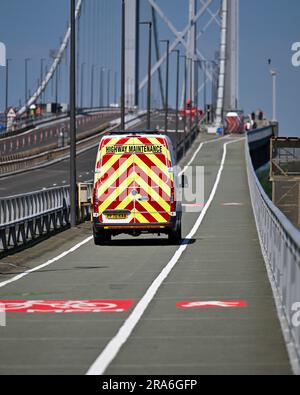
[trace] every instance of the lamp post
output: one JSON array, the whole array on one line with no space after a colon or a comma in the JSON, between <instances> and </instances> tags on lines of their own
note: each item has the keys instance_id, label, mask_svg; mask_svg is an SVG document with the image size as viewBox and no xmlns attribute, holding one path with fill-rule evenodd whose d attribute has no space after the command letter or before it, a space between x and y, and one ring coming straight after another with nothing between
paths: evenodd
<instances>
[{"instance_id":1,"label":"lamp post","mask_svg":"<svg viewBox=\"0 0 300 395\"><path fill-rule=\"evenodd\" d=\"M9 63L13 60L9 58L6 61L6 86L5 103L5 111L7 111L9 103L8 104L9 87Z\"/></svg>"},{"instance_id":2,"label":"lamp post","mask_svg":"<svg viewBox=\"0 0 300 395\"><path fill-rule=\"evenodd\" d=\"M184 59L184 96L184 133L184 141L186 138L186 112L187 108L186 104L187 100L187 57L188 56L184 55L179 56ZM184 155L185 153L185 141L184 143Z\"/></svg>"},{"instance_id":3,"label":"lamp post","mask_svg":"<svg viewBox=\"0 0 300 395\"><path fill-rule=\"evenodd\" d=\"M165 133L167 133L168 129L168 109L169 105L168 101L169 91L169 49L170 41L168 40L160 40L161 41L159 42L166 43L167 49L166 69L166 83L165 102Z\"/></svg>"},{"instance_id":4,"label":"lamp post","mask_svg":"<svg viewBox=\"0 0 300 395\"><path fill-rule=\"evenodd\" d=\"M190 110L189 125L189 129L190 137L191 139L192 125L192 117L193 103L193 76L193 59L191 58L189 59L190 67Z\"/></svg>"},{"instance_id":5,"label":"lamp post","mask_svg":"<svg viewBox=\"0 0 300 395\"><path fill-rule=\"evenodd\" d=\"M216 71L218 64L216 61L212 61L212 72L213 76L212 83L212 90L211 94L212 100L212 108L211 121L213 124L215 117L215 111L216 107L215 103L216 99L216 91L217 87L216 78Z\"/></svg>"},{"instance_id":6,"label":"lamp post","mask_svg":"<svg viewBox=\"0 0 300 395\"><path fill-rule=\"evenodd\" d=\"M25 106L27 106L28 96L28 62L32 59L28 58L25 58Z\"/></svg>"},{"instance_id":7,"label":"lamp post","mask_svg":"<svg viewBox=\"0 0 300 395\"><path fill-rule=\"evenodd\" d=\"M121 88L121 129L124 130L125 128L125 0L122 0L122 17L121 38Z\"/></svg>"},{"instance_id":8,"label":"lamp post","mask_svg":"<svg viewBox=\"0 0 300 395\"><path fill-rule=\"evenodd\" d=\"M44 74L44 63L46 60L45 58L41 58L41 62L40 77L40 82L42 85ZM41 95L41 105L43 102L43 92Z\"/></svg>"},{"instance_id":9,"label":"lamp post","mask_svg":"<svg viewBox=\"0 0 300 395\"><path fill-rule=\"evenodd\" d=\"M57 68L55 74L56 74L55 81L55 98L56 108L56 112L58 112L58 90L59 80L60 66L60 62L57 66Z\"/></svg>"},{"instance_id":10,"label":"lamp post","mask_svg":"<svg viewBox=\"0 0 300 395\"><path fill-rule=\"evenodd\" d=\"M270 67L270 72L272 79L272 112L273 110L272 120L273 122L277 122L277 99L277 72L275 69L271 68L272 63L272 59L268 59L268 64Z\"/></svg>"},{"instance_id":11,"label":"lamp post","mask_svg":"<svg viewBox=\"0 0 300 395\"><path fill-rule=\"evenodd\" d=\"M104 69L102 66L100 69L100 76L99 93L99 106L100 108L103 107L103 89L104 79L103 77Z\"/></svg>"},{"instance_id":12,"label":"lamp post","mask_svg":"<svg viewBox=\"0 0 300 395\"><path fill-rule=\"evenodd\" d=\"M275 122L277 122L277 71L273 69L269 72L271 72L272 80L272 101L273 113L273 117L272 121Z\"/></svg>"},{"instance_id":13,"label":"lamp post","mask_svg":"<svg viewBox=\"0 0 300 395\"><path fill-rule=\"evenodd\" d=\"M84 72L86 63L84 61L81 65L81 104L80 102L81 109L83 108L83 104L84 88Z\"/></svg>"},{"instance_id":14,"label":"lamp post","mask_svg":"<svg viewBox=\"0 0 300 395\"><path fill-rule=\"evenodd\" d=\"M144 25L148 25L149 31L148 52L148 80L147 99L147 129L150 130L151 124L151 78L152 58L152 22L147 21L149 22L142 22L139 24Z\"/></svg>"},{"instance_id":15,"label":"lamp post","mask_svg":"<svg viewBox=\"0 0 300 395\"><path fill-rule=\"evenodd\" d=\"M204 65L203 69L204 79L204 111L206 114L207 106L207 61L203 61L203 65Z\"/></svg>"},{"instance_id":16,"label":"lamp post","mask_svg":"<svg viewBox=\"0 0 300 395\"><path fill-rule=\"evenodd\" d=\"M71 14L70 18L71 22L71 28L70 51L70 207L71 227L76 227L77 197L77 190L76 167L76 30L75 7L75 0L70 0L70 8Z\"/></svg>"},{"instance_id":17,"label":"lamp post","mask_svg":"<svg viewBox=\"0 0 300 395\"><path fill-rule=\"evenodd\" d=\"M177 143L178 145L178 141L179 123L179 84L180 66L180 51L178 50L174 50L171 52L176 53L177 53L177 58L176 77L176 129L176 137Z\"/></svg>"},{"instance_id":18,"label":"lamp post","mask_svg":"<svg viewBox=\"0 0 300 395\"><path fill-rule=\"evenodd\" d=\"M117 84L118 74L115 70L114 75L114 104L116 105L118 101L117 96Z\"/></svg>"},{"instance_id":19,"label":"lamp post","mask_svg":"<svg viewBox=\"0 0 300 395\"><path fill-rule=\"evenodd\" d=\"M110 106L110 81L111 71L109 68L107 71L107 108L111 107Z\"/></svg>"},{"instance_id":20,"label":"lamp post","mask_svg":"<svg viewBox=\"0 0 300 395\"><path fill-rule=\"evenodd\" d=\"M195 106L196 110L195 117L195 123L198 127L198 123L199 119L198 117L199 99L199 95L198 91L199 85L199 76L198 69L199 61L197 58L195 61L194 59L195 69L195 83L196 87L195 88Z\"/></svg>"},{"instance_id":21,"label":"lamp post","mask_svg":"<svg viewBox=\"0 0 300 395\"><path fill-rule=\"evenodd\" d=\"M90 101L91 105L91 108L93 108L94 104L94 75L95 67L97 66L93 65L92 64L91 71L91 103Z\"/></svg>"}]
</instances>

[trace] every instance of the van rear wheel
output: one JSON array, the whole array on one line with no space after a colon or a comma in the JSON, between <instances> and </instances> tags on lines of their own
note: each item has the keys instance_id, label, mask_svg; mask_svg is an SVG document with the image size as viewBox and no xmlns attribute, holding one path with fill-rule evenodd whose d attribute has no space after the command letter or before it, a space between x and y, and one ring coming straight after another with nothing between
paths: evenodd
<instances>
[{"instance_id":1,"label":"van rear wheel","mask_svg":"<svg viewBox=\"0 0 300 395\"><path fill-rule=\"evenodd\" d=\"M94 230L94 244L98 246L102 245L111 241L111 234L110 234L106 232L95 232Z\"/></svg>"},{"instance_id":2,"label":"van rear wheel","mask_svg":"<svg viewBox=\"0 0 300 395\"><path fill-rule=\"evenodd\" d=\"M168 239L171 244L176 244L176 245L180 243L182 239L182 226L181 221L178 221L176 224L175 228L174 228L170 231L168 235Z\"/></svg>"}]
</instances>

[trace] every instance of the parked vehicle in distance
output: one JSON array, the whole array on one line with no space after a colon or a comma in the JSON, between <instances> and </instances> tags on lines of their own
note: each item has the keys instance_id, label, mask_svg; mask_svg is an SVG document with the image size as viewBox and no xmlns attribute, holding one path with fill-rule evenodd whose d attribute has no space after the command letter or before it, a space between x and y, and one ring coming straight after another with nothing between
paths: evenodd
<instances>
[{"instance_id":1,"label":"parked vehicle in distance","mask_svg":"<svg viewBox=\"0 0 300 395\"><path fill-rule=\"evenodd\" d=\"M177 193L180 184L176 168L175 156L171 141L166 135L156 131L151 132L137 131L120 131L103 137L99 145L96 164L93 197L93 231L95 244L98 245L111 240L111 237L124 233L134 236L139 236L144 233L167 234L170 242L177 243L181 241L181 228L182 206Z\"/></svg>"},{"instance_id":2,"label":"parked vehicle in distance","mask_svg":"<svg viewBox=\"0 0 300 395\"><path fill-rule=\"evenodd\" d=\"M180 109L180 119L189 118L191 115L193 120L198 114L199 120L203 115L203 111L200 109L196 107L193 107L192 104L191 100L187 100L186 105L186 106Z\"/></svg>"},{"instance_id":3,"label":"parked vehicle in distance","mask_svg":"<svg viewBox=\"0 0 300 395\"><path fill-rule=\"evenodd\" d=\"M225 119L225 134L239 134L244 133L244 117L242 113L237 111L227 112Z\"/></svg>"}]
</instances>

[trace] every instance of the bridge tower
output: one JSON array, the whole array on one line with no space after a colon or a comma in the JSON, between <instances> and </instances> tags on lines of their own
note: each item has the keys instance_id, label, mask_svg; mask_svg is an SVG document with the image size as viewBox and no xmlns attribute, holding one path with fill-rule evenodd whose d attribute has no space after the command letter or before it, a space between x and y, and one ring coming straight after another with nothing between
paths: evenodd
<instances>
[{"instance_id":1,"label":"bridge tower","mask_svg":"<svg viewBox=\"0 0 300 395\"><path fill-rule=\"evenodd\" d=\"M227 21L228 30L227 35L226 68L225 88L224 107L224 111L229 111L234 109L238 109L239 103L239 0L229 0L228 4Z\"/></svg>"},{"instance_id":2,"label":"bridge tower","mask_svg":"<svg viewBox=\"0 0 300 395\"><path fill-rule=\"evenodd\" d=\"M125 59L125 107L131 108L139 104L139 32L139 18L140 0L126 0L125 5L125 16L126 20L125 37L125 46L126 50Z\"/></svg>"},{"instance_id":3,"label":"bridge tower","mask_svg":"<svg viewBox=\"0 0 300 395\"><path fill-rule=\"evenodd\" d=\"M218 127L222 126L224 113L226 111L237 109L238 105L239 77L239 0L222 0L221 7L221 29L220 52L219 78L218 87L218 94L216 116L216 126Z\"/></svg>"}]
</instances>

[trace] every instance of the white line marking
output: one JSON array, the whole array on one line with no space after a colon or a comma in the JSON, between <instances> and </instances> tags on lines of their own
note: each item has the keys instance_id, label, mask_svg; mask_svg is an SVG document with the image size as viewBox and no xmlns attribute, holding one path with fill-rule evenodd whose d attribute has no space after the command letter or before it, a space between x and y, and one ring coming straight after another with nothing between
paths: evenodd
<instances>
[{"instance_id":1,"label":"white line marking","mask_svg":"<svg viewBox=\"0 0 300 395\"><path fill-rule=\"evenodd\" d=\"M45 263L27 271L16 276L11 279L8 280L0 283L0 288L2 288L11 283L15 282L28 275L32 273L42 269L63 258L71 253L75 252L78 249L89 242L93 239L93 236L90 236L67 251L64 252L58 256L50 260Z\"/></svg>"},{"instance_id":2,"label":"white line marking","mask_svg":"<svg viewBox=\"0 0 300 395\"><path fill-rule=\"evenodd\" d=\"M115 336L107 345L93 364L88 371L86 375L103 375L110 364L118 354L121 348L126 342L137 324L159 289L177 263L183 253L187 249L188 243L182 243L172 258L148 289L145 294L134 309ZM216 180L208 200L192 229L185 239L185 240L191 240L199 228L215 196L221 177L223 171L227 153L227 145L243 140L242 139L241 139L225 143L223 147L223 155L219 170L217 175ZM196 150L199 152L200 149Z\"/></svg>"},{"instance_id":3,"label":"white line marking","mask_svg":"<svg viewBox=\"0 0 300 395\"><path fill-rule=\"evenodd\" d=\"M184 168L179 174L179 176L180 176L185 173L188 168L194 161L196 157L200 151L203 147L204 145L215 142L222 141L224 139L228 139L228 137L226 135L225 137L219 138L213 140L202 142L195 152L191 159L190 160Z\"/></svg>"}]
</instances>

